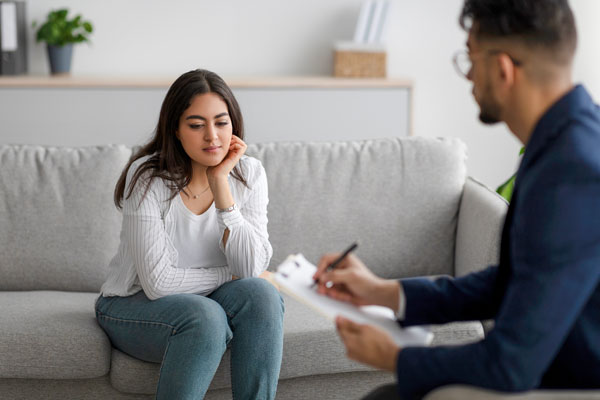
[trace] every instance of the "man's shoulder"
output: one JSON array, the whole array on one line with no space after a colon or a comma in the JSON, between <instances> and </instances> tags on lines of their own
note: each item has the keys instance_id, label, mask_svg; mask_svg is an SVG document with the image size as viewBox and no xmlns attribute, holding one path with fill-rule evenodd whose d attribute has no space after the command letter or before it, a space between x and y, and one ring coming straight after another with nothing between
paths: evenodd
<instances>
[{"instance_id":1,"label":"man's shoulder","mask_svg":"<svg viewBox=\"0 0 600 400\"><path fill-rule=\"evenodd\" d=\"M557 130L552 139L547 142L543 150L538 153L528 169L528 175L539 184L546 182L556 184L566 181L600 180L600 136L600 108L593 103L588 107L576 108Z\"/></svg>"},{"instance_id":2,"label":"man's shoulder","mask_svg":"<svg viewBox=\"0 0 600 400\"><path fill-rule=\"evenodd\" d=\"M600 141L600 110L596 105L575 115L571 118L557 139L548 156L556 160L557 163L562 166L561 170L567 174L580 179L592 178L593 179L600 179Z\"/></svg>"}]
</instances>

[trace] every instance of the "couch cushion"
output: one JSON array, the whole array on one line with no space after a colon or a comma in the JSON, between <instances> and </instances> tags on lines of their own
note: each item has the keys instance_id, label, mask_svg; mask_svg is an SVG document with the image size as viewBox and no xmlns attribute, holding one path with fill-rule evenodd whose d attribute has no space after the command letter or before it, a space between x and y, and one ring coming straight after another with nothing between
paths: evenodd
<instances>
[{"instance_id":1,"label":"couch cushion","mask_svg":"<svg viewBox=\"0 0 600 400\"><path fill-rule=\"evenodd\" d=\"M356 371L371 371L369 367L352 361L347 358L342 344L338 337L333 323L287 295L282 294L285 302L284 333L284 347L280 379L289 379L307 376L332 374ZM127 393L141 393L150 394L154 393L158 380L160 365L141 361L114 349L111 364L111 383L117 390ZM434 344L461 344L481 339L484 335L480 322L467 322L431 327L435 335ZM218 389L230 387L230 354L229 349L225 354L212 382L210 389Z\"/></svg>"},{"instance_id":2,"label":"couch cushion","mask_svg":"<svg viewBox=\"0 0 600 400\"><path fill-rule=\"evenodd\" d=\"M0 149L0 244L0 290L51 290L98 291L105 278L105 273L111 257L116 253L119 238L121 216L113 204L113 190L120 173L130 156L131 150L124 146L111 146L76 148L58 148L35 146L2 145Z\"/></svg>"},{"instance_id":3,"label":"couch cushion","mask_svg":"<svg viewBox=\"0 0 600 400\"><path fill-rule=\"evenodd\" d=\"M454 274L454 247L458 209L466 175L466 146L457 139L441 139L410 137L347 142L319 143L273 143L250 145L247 153L261 160L266 170L269 184L269 233L274 252L271 264L272 270L290 254L300 252L315 264L324 252L341 251L357 239L361 244L355 253L372 269L381 276L395 278L424 275Z\"/></svg>"},{"instance_id":4,"label":"couch cushion","mask_svg":"<svg viewBox=\"0 0 600 400\"><path fill-rule=\"evenodd\" d=\"M97 294L87 293L43 291L31 292L0 292L0 378L63 379L77 379L98 377L107 374L110 366L110 342L95 320L94 305Z\"/></svg>"}]
</instances>

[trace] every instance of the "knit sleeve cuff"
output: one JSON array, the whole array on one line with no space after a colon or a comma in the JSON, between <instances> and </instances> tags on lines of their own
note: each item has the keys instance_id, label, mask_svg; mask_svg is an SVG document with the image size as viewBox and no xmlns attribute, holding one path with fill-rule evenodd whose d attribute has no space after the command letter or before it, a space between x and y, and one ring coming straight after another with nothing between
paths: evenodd
<instances>
[{"instance_id":1,"label":"knit sleeve cuff","mask_svg":"<svg viewBox=\"0 0 600 400\"><path fill-rule=\"evenodd\" d=\"M241 213L237 208L233 210L228 212L217 212L217 218L220 229L224 231L226 229L232 230L232 228L242 223L243 221L243 217Z\"/></svg>"},{"instance_id":2,"label":"knit sleeve cuff","mask_svg":"<svg viewBox=\"0 0 600 400\"><path fill-rule=\"evenodd\" d=\"M223 268L218 268L218 287L232 280L232 275L230 269L227 267L221 267Z\"/></svg>"}]
</instances>

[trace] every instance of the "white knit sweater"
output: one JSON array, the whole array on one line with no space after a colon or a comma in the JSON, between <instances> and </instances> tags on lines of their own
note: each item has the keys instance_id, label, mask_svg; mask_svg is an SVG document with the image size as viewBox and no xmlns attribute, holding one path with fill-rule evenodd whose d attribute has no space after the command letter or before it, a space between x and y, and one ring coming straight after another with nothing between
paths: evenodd
<instances>
[{"instance_id":1,"label":"white knit sweater","mask_svg":"<svg viewBox=\"0 0 600 400\"><path fill-rule=\"evenodd\" d=\"M268 239L267 222L268 189L265 171L259 160L244 155L240 160L239 165L248 187L233 177L229 177L230 189L238 210L216 214L221 238L226 228L230 231L226 247L219 240L219 245L227 261L227 265L201 268L178 268L178 252L173 243L175 220L172 210L173 201L169 201L170 191L162 179L155 177L144 199L145 179L140 179L129 198L123 201L123 219L118 252L109 265L108 277L101 289L102 296L129 296L143 289L147 297L153 300L174 293L191 293L207 295L236 275L242 278L257 276L266 269L272 255L272 248ZM135 161L128 170L126 181L126 195L132 175L149 156ZM206 212L215 212L213 207Z\"/></svg>"}]
</instances>

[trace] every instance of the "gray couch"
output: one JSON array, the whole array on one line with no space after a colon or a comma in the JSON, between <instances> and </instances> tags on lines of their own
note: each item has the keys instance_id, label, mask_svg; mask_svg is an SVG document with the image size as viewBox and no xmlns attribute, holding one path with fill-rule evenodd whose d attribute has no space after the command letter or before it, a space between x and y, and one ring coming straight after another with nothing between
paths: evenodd
<instances>
[{"instance_id":1,"label":"gray couch","mask_svg":"<svg viewBox=\"0 0 600 400\"><path fill-rule=\"evenodd\" d=\"M110 341L95 321L93 303L104 280L107 264L117 249L121 217L111 202L114 185L121 170L130 157L133 149L123 146L68 148L0 145L0 399L142 399L152 398L160 365L139 361L111 347ZM270 185L269 232L274 249L271 270L290 253L301 252L310 260L316 261L322 252L340 250L356 239L362 242L357 254L381 276L396 278L423 275L462 275L497 261L500 230L507 204L493 192L466 176L466 148L460 141L414 138L336 143L269 143L249 146L248 153L263 161ZM358 398L375 386L393 381L393 375L376 371L348 360L330 322L286 296L284 352L278 394L279 399L339 399ZM483 338L482 324L478 321L434 327L435 344L466 342ZM207 399L230 399L229 356L227 352L208 392Z\"/></svg>"}]
</instances>

